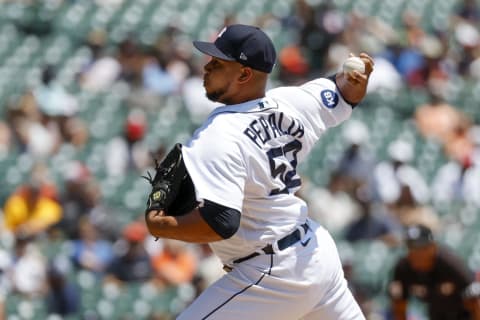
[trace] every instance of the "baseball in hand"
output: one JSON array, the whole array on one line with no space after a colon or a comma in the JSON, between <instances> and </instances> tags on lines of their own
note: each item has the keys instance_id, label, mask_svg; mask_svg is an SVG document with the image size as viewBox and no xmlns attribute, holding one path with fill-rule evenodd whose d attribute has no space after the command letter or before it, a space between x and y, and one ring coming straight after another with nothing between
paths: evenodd
<instances>
[{"instance_id":1,"label":"baseball in hand","mask_svg":"<svg viewBox=\"0 0 480 320\"><path fill-rule=\"evenodd\" d=\"M355 70L361 73L365 73L365 65L361 58L357 57L349 57L344 61L343 66L343 73L347 73L351 72Z\"/></svg>"}]
</instances>

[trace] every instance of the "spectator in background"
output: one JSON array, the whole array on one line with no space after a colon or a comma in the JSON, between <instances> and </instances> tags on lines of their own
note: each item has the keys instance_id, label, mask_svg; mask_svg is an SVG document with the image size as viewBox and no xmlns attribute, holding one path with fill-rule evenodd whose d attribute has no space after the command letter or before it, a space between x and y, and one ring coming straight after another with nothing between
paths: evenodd
<instances>
[{"instance_id":1,"label":"spectator in background","mask_svg":"<svg viewBox=\"0 0 480 320\"><path fill-rule=\"evenodd\" d=\"M136 80L131 83L132 90L129 94L128 99L128 103L131 108L138 108L143 109L149 112L156 112L162 105L163 101L163 97L178 93L181 82L179 78L170 70L170 66L173 62L175 58L175 40L165 35L165 43L144 49L132 56L129 60L133 61L134 74L133 76ZM134 44L130 43L131 51L133 51ZM168 30L164 33L168 34Z\"/></svg>"},{"instance_id":2,"label":"spectator in background","mask_svg":"<svg viewBox=\"0 0 480 320\"><path fill-rule=\"evenodd\" d=\"M86 216L79 221L79 239L72 242L72 258L73 262L78 268L88 270L100 276L103 276L104 272L110 264L113 257L113 252L111 243L103 239L99 236L98 231L94 225L89 221Z\"/></svg>"},{"instance_id":3,"label":"spectator in background","mask_svg":"<svg viewBox=\"0 0 480 320\"><path fill-rule=\"evenodd\" d=\"M48 156L56 152L62 143L66 140L70 138L68 134L72 129L72 123L68 121L75 115L78 110L78 102L74 96L68 93L65 89L56 79L56 71L54 66L50 65L45 65L42 70L39 84L34 87L31 92L28 90L20 100L17 106L17 121L20 121L19 134L24 135L25 142L30 152L34 155Z\"/></svg>"},{"instance_id":4,"label":"spectator in background","mask_svg":"<svg viewBox=\"0 0 480 320\"><path fill-rule=\"evenodd\" d=\"M39 110L46 116L59 123L61 126L64 119L72 116L79 110L78 102L74 96L68 93L62 85L56 81L56 71L54 66L50 65L45 65L42 70L40 84L33 89L33 94Z\"/></svg>"},{"instance_id":5,"label":"spectator in background","mask_svg":"<svg viewBox=\"0 0 480 320\"><path fill-rule=\"evenodd\" d=\"M144 111L140 109L132 109L129 113L125 122L123 136L119 136L112 139L105 148L105 167L109 176L118 176L125 175L130 170L136 170L140 171L147 167L150 161L150 157L148 148L143 140L145 136L148 124L146 115Z\"/></svg>"},{"instance_id":6,"label":"spectator in background","mask_svg":"<svg viewBox=\"0 0 480 320\"><path fill-rule=\"evenodd\" d=\"M359 215L360 208L358 204L351 195L354 188L351 179L347 179L341 172L336 171L331 173L326 188L317 187L312 183L308 181L307 177L302 177L302 187L297 194L309 204L309 216L314 220L320 223L333 234L341 232L349 224L355 220L355 217Z\"/></svg>"},{"instance_id":7,"label":"spectator in background","mask_svg":"<svg viewBox=\"0 0 480 320\"><path fill-rule=\"evenodd\" d=\"M369 128L362 122L358 120L353 120L345 124L342 134L347 146L344 151L339 161L336 171L344 175L347 179L351 179L354 186L365 185L369 189L372 183L371 179L371 171L372 173L376 163L373 153L368 144L370 139Z\"/></svg>"},{"instance_id":8,"label":"spectator in background","mask_svg":"<svg viewBox=\"0 0 480 320\"><path fill-rule=\"evenodd\" d=\"M116 59L120 64L121 70L120 75L120 79L124 80L133 86L137 86L142 85L143 54L140 49L139 45L137 41L137 37L133 34L130 34L118 44L116 55Z\"/></svg>"},{"instance_id":9,"label":"spectator in background","mask_svg":"<svg viewBox=\"0 0 480 320\"><path fill-rule=\"evenodd\" d=\"M394 66L389 60L384 57L379 55L380 56L374 56L375 62L375 69L371 76L369 80L369 84L367 88L368 92L372 92L384 90L391 91L395 92L400 90L403 86L403 82L401 76Z\"/></svg>"},{"instance_id":10,"label":"spectator in background","mask_svg":"<svg viewBox=\"0 0 480 320\"><path fill-rule=\"evenodd\" d=\"M365 16L354 12L347 15L335 9L331 3L329 4L325 4L324 7L331 7L330 12L325 15L325 23L333 30L335 34L328 46L328 50L326 54L325 60L322 64L322 69L316 71L317 75L320 70L328 74L334 73L341 70L344 60L348 57L350 53L355 52L362 51L362 47L360 43L364 35L368 33L366 29L368 22ZM312 59L308 47L304 47L306 55L307 55ZM317 68L312 67L312 71Z\"/></svg>"},{"instance_id":11,"label":"spectator in background","mask_svg":"<svg viewBox=\"0 0 480 320\"><path fill-rule=\"evenodd\" d=\"M123 230L123 238L116 243L114 247L115 251L114 252L115 255L107 270L108 280L124 282L146 281L151 280L154 273L151 262L151 259L144 247L144 242L147 235L147 231L146 226L142 223L136 221L127 225Z\"/></svg>"},{"instance_id":12,"label":"spectator in background","mask_svg":"<svg viewBox=\"0 0 480 320\"><path fill-rule=\"evenodd\" d=\"M429 102L416 107L414 117L417 129L422 136L427 139L433 139L442 144L445 144L458 126L459 126L464 115L454 107L443 100L443 99L440 95L430 91L430 100Z\"/></svg>"},{"instance_id":13,"label":"spectator in background","mask_svg":"<svg viewBox=\"0 0 480 320\"><path fill-rule=\"evenodd\" d=\"M480 57L476 57L474 61L469 65L469 73L474 80L480 80Z\"/></svg>"},{"instance_id":14,"label":"spectator in background","mask_svg":"<svg viewBox=\"0 0 480 320\"><path fill-rule=\"evenodd\" d=\"M375 191L380 200L387 205L391 205L397 201L401 195L403 186L409 187L416 202L422 204L427 202L430 197L428 185L418 170L409 163L413 160L414 152L413 147L411 143L404 140L399 139L389 144L388 149L389 160L378 163L374 170L374 175Z\"/></svg>"},{"instance_id":15,"label":"spectator in background","mask_svg":"<svg viewBox=\"0 0 480 320\"><path fill-rule=\"evenodd\" d=\"M27 194L30 184L34 184L38 185L40 189L39 191L41 196L57 201L59 197L57 185L55 183L52 178L50 170L46 163L42 162L37 162L32 165L29 175L31 183L27 183L19 186L15 192L21 195Z\"/></svg>"},{"instance_id":16,"label":"spectator in background","mask_svg":"<svg viewBox=\"0 0 480 320\"><path fill-rule=\"evenodd\" d=\"M78 222L82 217L87 215L91 204L87 201L86 186L92 177L90 170L88 169L86 165L79 161L73 161L65 166L63 177L64 185L63 191L60 197L63 210L63 215L62 219L59 223L59 227L68 239L78 238Z\"/></svg>"},{"instance_id":17,"label":"spectator in background","mask_svg":"<svg viewBox=\"0 0 480 320\"><path fill-rule=\"evenodd\" d=\"M0 122L0 160L6 158L14 146L12 139L12 135L10 127L5 122L1 121Z\"/></svg>"},{"instance_id":18,"label":"spectator in background","mask_svg":"<svg viewBox=\"0 0 480 320\"><path fill-rule=\"evenodd\" d=\"M281 49L278 60L279 62L279 68L280 68L278 77L281 82L286 85L297 85L305 82L308 77L309 70L310 68L307 59L302 51L302 48L296 45L291 45Z\"/></svg>"},{"instance_id":19,"label":"spectator in background","mask_svg":"<svg viewBox=\"0 0 480 320\"><path fill-rule=\"evenodd\" d=\"M146 90L161 96L169 95L175 93L178 89L178 85L177 81L166 69L168 65L168 57L164 56L159 52L154 51L145 55L142 71L142 82L143 86Z\"/></svg>"},{"instance_id":20,"label":"spectator in background","mask_svg":"<svg viewBox=\"0 0 480 320\"><path fill-rule=\"evenodd\" d=\"M108 90L115 82L119 78L121 71L121 65L117 59L109 55L105 54L105 44L107 39L106 32L102 30L94 30L87 36L86 43L90 50L90 59L83 68L78 76L78 80L81 87L86 90L96 92L102 92Z\"/></svg>"},{"instance_id":21,"label":"spectator in background","mask_svg":"<svg viewBox=\"0 0 480 320\"><path fill-rule=\"evenodd\" d=\"M97 229L98 231L104 238L112 241L119 238L118 237L121 232L119 224L113 208L109 206L103 197L102 192L98 183L95 179L89 179L84 187L85 196L84 200L87 208L86 214L91 222Z\"/></svg>"},{"instance_id":22,"label":"spectator in background","mask_svg":"<svg viewBox=\"0 0 480 320\"><path fill-rule=\"evenodd\" d=\"M394 40L387 44L387 49L384 55L390 63L392 63L401 76L404 83L410 74L421 68L423 60L420 52L414 46L410 46L398 37Z\"/></svg>"},{"instance_id":23,"label":"spectator in background","mask_svg":"<svg viewBox=\"0 0 480 320\"><path fill-rule=\"evenodd\" d=\"M408 46L418 48L418 47L422 40L425 36L425 31L422 26L421 21L421 16L416 12L412 10L406 10L401 13L402 17L403 28L399 30L402 32L401 36L404 37Z\"/></svg>"},{"instance_id":24,"label":"spectator in background","mask_svg":"<svg viewBox=\"0 0 480 320\"><path fill-rule=\"evenodd\" d=\"M340 11L336 10L330 2L323 2L319 5L313 6L304 0L297 0L295 3L294 19L297 26L300 48L308 48L308 53L307 62L310 67L310 72L318 74L319 72L324 71L326 67L324 64L326 55L330 46L341 37L342 32L345 30L346 20L344 16Z\"/></svg>"},{"instance_id":25,"label":"spectator in background","mask_svg":"<svg viewBox=\"0 0 480 320\"><path fill-rule=\"evenodd\" d=\"M458 3L454 13L455 13L454 16L458 19L462 19L470 22L475 24L479 22L480 20L480 9L478 3L474 0L463 0Z\"/></svg>"},{"instance_id":26,"label":"spectator in background","mask_svg":"<svg viewBox=\"0 0 480 320\"><path fill-rule=\"evenodd\" d=\"M186 244L182 242L174 240L165 239L163 242L163 251L152 258L153 269L154 269L156 279L163 285L170 286L176 286L190 282L191 282L196 272L198 263L194 254Z\"/></svg>"},{"instance_id":27,"label":"spectator in background","mask_svg":"<svg viewBox=\"0 0 480 320\"><path fill-rule=\"evenodd\" d=\"M15 238L14 251L13 250L12 260L7 272L11 286L11 292L19 293L28 297L37 297L45 294L47 264L35 243L31 240L35 238L25 234L17 234Z\"/></svg>"},{"instance_id":28,"label":"spectator in background","mask_svg":"<svg viewBox=\"0 0 480 320\"><path fill-rule=\"evenodd\" d=\"M478 47L480 43L480 34L476 25L468 21L459 19L461 20L456 21L452 27L453 31L452 33L455 46L460 54L458 54L456 58L457 73L463 77L467 77L471 76L476 77L478 76L477 70L472 69L472 64L477 60L478 62Z\"/></svg>"},{"instance_id":29,"label":"spectator in background","mask_svg":"<svg viewBox=\"0 0 480 320\"><path fill-rule=\"evenodd\" d=\"M83 120L78 117L69 117L64 120L63 127L63 132L64 146L68 145L72 147L79 152L85 151L86 148L89 142L90 136L89 129L87 125Z\"/></svg>"},{"instance_id":30,"label":"spectator in background","mask_svg":"<svg viewBox=\"0 0 480 320\"><path fill-rule=\"evenodd\" d=\"M469 133L472 126L470 119L464 117L460 122L454 129L453 133L449 136L444 145L444 151L448 158L457 160L462 162L471 157L474 151L475 147L475 143Z\"/></svg>"},{"instance_id":31,"label":"spectator in background","mask_svg":"<svg viewBox=\"0 0 480 320\"><path fill-rule=\"evenodd\" d=\"M85 218L90 220L90 221L100 233L105 238L109 240L117 239L119 229L117 218L113 213L112 209L104 199L99 185L87 166L80 161L74 161L65 166L63 177L65 183L63 191L61 195L61 201L64 211L63 217L59 223L58 227L68 239L79 239L79 220Z\"/></svg>"},{"instance_id":32,"label":"spectator in background","mask_svg":"<svg viewBox=\"0 0 480 320\"><path fill-rule=\"evenodd\" d=\"M61 133L57 124L49 120L39 109L36 101L35 96L31 90L27 90L18 100L11 103L7 112L8 123L11 125L15 140L18 143L20 152L25 152L37 158L45 158L55 153L62 141Z\"/></svg>"},{"instance_id":33,"label":"spectator in background","mask_svg":"<svg viewBox=\"0 0 480 320\"><path fill-rule=\"evenodd\" d=\"M448 162L442 165L438 170L433 180L431 188L432 189L433 201L436 205L444 205L453 202L463 202L475 205L480 208L480 156L476 156L472 154L472 156L460 161L456 159L452 159Z\"/></svg>"},{"instance_id":34,"label":"spectator in background","mask_svg":"<svg viewBox=\"0 0 480 320\"><path fill-rule=\"evenodd\" d=\"M47 276L48 290L46 296L46 304L48 313L58 315L63 317L79 313L81 304L80 297L80 292L78 287L69 281L64 271L53 263L50 263L47 270Z\"/></svg>"},{"instance_id":35,"label":"spectator in background","mask_svg":"<svg viewBox=\"0 0 480 320\"><path fill-rule=\"evenodd\" d=\"M356 220L349 224L345 229L344 236L347 241L354 242L365 240L380 240L389 245L397 245L398 241L397 232L399 228L398 222L381 206L375 206L370 192L366 186L360 186L355 193L357 202L360 208L359 215Z\"/></svg>"},{"instance_id":36,"label":"spectator in background","mask_svg":"<svg viewBox=\"0 0 480 320\"><path fill-rule=\"evenodd\" d=\"M480 319L480 291L472 273L460 258L446 248L439 245L434 240L432 231L427 227L420 225L410 225L405 232L405 240L408 251L406 256L400 258L394 268L393 278L389 286L389 293L391 297L394 320L406 320L409 299L414 297L426 303L428 307L428 318L434 320L469 319L476 320Z\"/></svg>"},{"instance_id":37,"label":"spectator in background","mask_svg":"<svg viewBox=\"0 0 480 320\"><path fill-rule=\"evenodd\" d=\"M391 204L389 208L394 216L404 227L413 224L421 224L426 226L433 230L439 230L440 226L440 220L436 212L432 207L425 203L418 203L412 193L410 186L402 184L401 186L400 195L395 203Z\"/></svg>"},{"instance_id":38,"label":"spectator in background","mask_svg":"<svg viewBox=\"0 0 480 320\"><path fill-rule=\"evenodd\" d=\"M427 88L432 91L447 94L449 76L455 72L449 69L445 61L445 54L446 52L442 43L438 37L431 35L423 35L418 40L417 47L421 55L421 63L418 67L407 74L406 82L410 87L420 89Z\"/></svg>"},{"instance_id":39,"label":"spectator in background","mask_svg":"<svg viewBox=\"0 0 480 320\"><path fill-rule=\"evenodd\" d=\"M167 60L165 67L165 69L173 78L177 84L181 86L190 74L192 68L193 52L189 41L182 36L183 32L175 26L169 26L156 42L156 48L159 53L166 54Z\"/></svg>"},{"instance_id":40,"label":"spectator in background","mask_svg":"<svg viewBox=\"0 0 480 320\"><path fill-rule=\"evenodd\" d=\"M36 235L43 232L61 220L62 216L62 207L58 202L41 194L41 188L38 182L34 181L30 181L21 192L16 192L9 196L5 203L3 219L5 227L9 230L15 233L21 232L31 235Z\"/></svg>"}]
</instances>

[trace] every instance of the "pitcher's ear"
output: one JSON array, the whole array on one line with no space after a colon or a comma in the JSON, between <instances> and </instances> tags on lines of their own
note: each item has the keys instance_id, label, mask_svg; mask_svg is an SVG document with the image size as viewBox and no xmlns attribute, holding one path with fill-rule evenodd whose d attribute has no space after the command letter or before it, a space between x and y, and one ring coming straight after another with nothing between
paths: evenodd
<instances>
[{"instance_id":1,"label":"pitcher's ear","mask_svg":"<svg viewBox=\"0 0 480 320\"><path fill-rule=\"evenodd\" d=\"M242 67L240 76L238 77L239 81L242 82L242 83L247 81L252 77L253 73L251 68L249 67Z\"/></svg>"}]
</instances>

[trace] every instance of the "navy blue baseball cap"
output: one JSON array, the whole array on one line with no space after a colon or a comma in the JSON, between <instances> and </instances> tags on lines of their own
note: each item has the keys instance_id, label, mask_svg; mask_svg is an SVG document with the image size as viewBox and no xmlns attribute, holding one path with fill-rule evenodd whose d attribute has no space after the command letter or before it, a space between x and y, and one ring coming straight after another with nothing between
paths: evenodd
<instances>
[{"instance_id":1,"label":"navy blue baseball cap","mask_svg":"<svg viewBox=\"0 0 480 320\"><path fill-rule=\"evenodd\" d=\"M405 232L405 239L406 243L409 248L416 248L425 246L434 242L434 238L432 230L425 226L420 224L413 224L415 225L410 225L406 227Z\"/></svg>"},{"instance_id":2,"label":"navy blue baseball cap","mask_svg":"<svg viewBox=\"0 0 480 320\"><path fill-rule=\"evenodd\" d=\"M272 70L276 59L276 52L273 44L271 40L260 28L253 26L238 24L233 24L225 27L219 34L214 42L194 41L193 43L196 48L203 53L223 60L232 61L236 61L244 65L269 74Z\"/></svg>"}]
</instances>

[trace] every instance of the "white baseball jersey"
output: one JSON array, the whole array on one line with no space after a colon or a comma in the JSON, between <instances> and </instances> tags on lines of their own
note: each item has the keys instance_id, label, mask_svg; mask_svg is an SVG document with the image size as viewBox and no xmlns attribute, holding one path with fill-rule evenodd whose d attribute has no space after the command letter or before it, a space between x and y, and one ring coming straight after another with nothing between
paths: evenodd
<instances>
[{"instance_id":1,"label":"white baseball jersey","mask_svg":"<svg viewBox=\"0 0 480 320\"><path fill-rule=\"evenodd\" d=\"M352 112L352 107L344 101L333 82L325 77L308 82L300 87L281 87L268 91L265 98L234 105L220 106L212 112L203 126L198 129L190 141L182 148L185 164L195 185L197 201L206 199L240 211L241 215L240 227L234 236L228 239L211 243L212 248L225 265L231 265L233 260L247 255L272 243L290 233L307 220L307 205L293 193L300 188L301 182L296 170L298 163L304 160L324 131L346 120Z\"/></svg>"}]
</instances>

